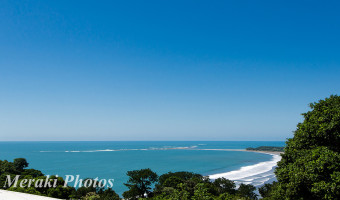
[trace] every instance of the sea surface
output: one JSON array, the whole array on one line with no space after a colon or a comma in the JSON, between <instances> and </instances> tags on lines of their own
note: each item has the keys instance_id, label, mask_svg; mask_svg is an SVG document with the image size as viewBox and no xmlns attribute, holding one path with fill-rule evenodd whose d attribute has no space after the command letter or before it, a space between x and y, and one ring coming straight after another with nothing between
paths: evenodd
<instances>
[{"instance_id":1,"label":"sea surface","mask_svg":"<svg viewBox=\"0 0 340 200\"><path fill-rule=\"evenodd\" d=\"M159 175L169 172L184 171L190 171L215 178L223 176L236 181L238 183L244 182L258 186L275 179L273 172L276 163L279 159L279 156L253 152L233 151L233 149L244 149L248 147L269 146L283 146L286 144L282 141L198 141L137 141L129 141L75 142L0 142L0 160L4 160L13 161L14 158L26 158L29 163L29 167L40 170L47 175L58 175L65 178L65 175L80 175L80 178L114 179L114 184L113 189L120 195L127 189L124 185L128 178L126 175L126 171L146 168L150 168Z\"/></svg>"}]
</instances>

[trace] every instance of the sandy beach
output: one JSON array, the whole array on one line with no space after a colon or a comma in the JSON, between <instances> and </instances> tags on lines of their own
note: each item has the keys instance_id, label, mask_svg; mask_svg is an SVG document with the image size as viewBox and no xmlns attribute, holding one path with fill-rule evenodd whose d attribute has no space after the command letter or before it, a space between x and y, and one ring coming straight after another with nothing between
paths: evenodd
<instances>
[{"instance_id":1,"label":"sandy beach","mask_svg":"<svg viewBox=\"0 0 340 200\"><path fill-rule=\"evenodd\" d=\"M272 155L272 159L269 161L262 162L252 165L241 167L240 169L223 173L215 174L209 176L210 179L224 178L235 181L238 184L243 183L248 184L252 184L257 187L258 187L266 183L269 183L276 180L275 173L274 175L274 170L277 166L277 162L281 160L281 153L283 153L284 152L261 151L257 151L242 149L223 149L223 151L239 151L259 153Z\"/></svg>"}]
</instances>

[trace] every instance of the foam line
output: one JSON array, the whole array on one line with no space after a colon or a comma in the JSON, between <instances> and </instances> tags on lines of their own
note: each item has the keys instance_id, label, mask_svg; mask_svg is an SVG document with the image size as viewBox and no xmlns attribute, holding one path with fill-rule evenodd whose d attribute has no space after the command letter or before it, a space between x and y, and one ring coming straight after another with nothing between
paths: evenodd
<instances>
[{"instance_id":1,"label":"foam line","mask_svg":"<svg viewBox=\"0 0 340 200\"><path fill-rule=\"evenodd\" d=\"M269 172L277 165L277 162L281 160L281 156L273 154L269 154L273 156L272 160L264 162L261 162L253 165L242 167L240 169L228 172L210 175L209 176L210 179L215 179L223 177L230 180L240 180L240 181L244 180L244 182L248 182L245 180L250 180L250 177L256 177L256 179L257 179L264 176L262 175ZM255 178L252 179L255 180Z\"/></svg>"},{"instance_id":2,"label":"foam line","mask_svg":"<svg viewBox=\"0 0 340 200\"><path fill-rule=\"evenodd\" d=\"M94 150L78 151L80 150L64 151L62 152L70 152L74 153L85 152L106 152L123 151L139 151L156 150L185 150L194 149L198 147L196 146L188 146L186 147L160 147L162 148L151 147L147 149L110 149ZM52 152L61 152L59 151L39 151L43 153Z\"/></svg>"}]
</instances>

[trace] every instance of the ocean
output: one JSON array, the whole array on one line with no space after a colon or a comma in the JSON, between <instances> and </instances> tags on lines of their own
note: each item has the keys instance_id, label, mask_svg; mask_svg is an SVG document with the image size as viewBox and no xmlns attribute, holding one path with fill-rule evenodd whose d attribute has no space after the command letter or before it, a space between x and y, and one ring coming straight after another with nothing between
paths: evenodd
<instances>
[{"instance_id":1,"label":"ocean","mask_svg":"<svg viewBox=\"0 0 340 200\"><path fill-rule=\"evenodd\" d=\"M275 180L273 172L275 167L275 163L279 160L279 156L253 152L235 151L231 149L244 149L248 147L269 146L283 146L286 144L282 141L94 141L64 142L0 142L0 160L4 160L13 161L14 158L26 158L29 163L29 167L40 170L47 175L58 175L65 178L65 175L78 175L82 178L114 179L114 184L113 189L120 195L127 189L124 185L128 178L126 174L127 171L146 168L150 168L159 175L169 172L184 171L190 171L214 178L223 176L236 181L236 183L249 183L258 186L262 185L267 182Z\"/></svg>"}]
</instances>

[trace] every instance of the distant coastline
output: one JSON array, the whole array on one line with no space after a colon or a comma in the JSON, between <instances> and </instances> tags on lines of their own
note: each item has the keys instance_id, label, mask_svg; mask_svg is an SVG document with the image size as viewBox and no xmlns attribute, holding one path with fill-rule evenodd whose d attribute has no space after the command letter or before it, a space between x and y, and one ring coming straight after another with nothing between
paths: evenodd
<instances>
[{"instance_id":1,"label":"distant coastline","mask_svg":"<svg viewBox=\"0 0 340 200\"><path fill-rule=\"evenodd\" d=\"M254 148L250 147L246 148L246 151L254 152L265 153L270 154L281 155L281 153L284 153L284 147L268 146L261 146L259 147Z\"/></svg>"},{"instance_id":2,"label":"distant coastline","mask_svg":"<svg viewBox=\"0 0 340 200\"><path fill-rule=\"evenodd\" d=\"M281 151L270 151L260 150L256 150L240 149L196 149L199 150L204 150L208 151L210 150L214 151L218 150L219 151L235 151L250 152L260 153L269 154L280 155L285 152Z\"/></svg>"},{"instance_id":3,"label":"distant coastline","mask_svg":"<svg viewBox=\"0 0 340 200\"><path fill-rule=\"evenodd\" d=\"M270 146L260 146L255 148L251 147L246 148L246 150L262 151L269 151L282 152L284 151L284 147Z\"/></svg>"},{"instance_id":4,"label":"distant coastline","mask_svg":"<svg viewBox=\"0 0 340 200\"><path fill-rule=\"evenodd\" d=\"M281 156L282 153L285 153L282 151L283 152L279 151L266 151L252 150L244 150L248 152L262 153L269 154L273 154Z\"/></svg>"}]
</instances>

